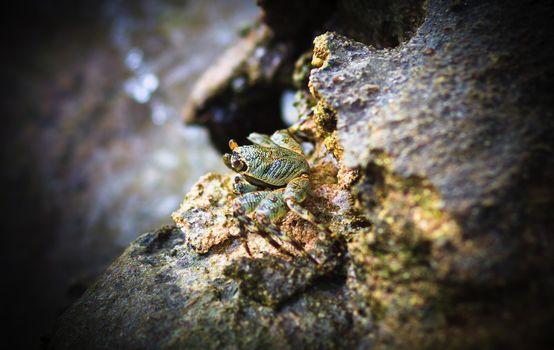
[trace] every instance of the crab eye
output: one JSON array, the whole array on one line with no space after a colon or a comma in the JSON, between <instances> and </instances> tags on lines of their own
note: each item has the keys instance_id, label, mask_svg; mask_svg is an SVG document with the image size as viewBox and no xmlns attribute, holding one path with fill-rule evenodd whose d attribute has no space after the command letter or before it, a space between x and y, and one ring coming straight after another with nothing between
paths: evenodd
<instances>
[{"instance_id":1,"label":"crab eye","mask_svg":"<svg viewBox=\"0 0 554 350\"><path fill-rule=\"evenodd\" d=\"M242 161L238 159L234 159L231 164L232 168L239 172L242 171L246 170L247 167L245 163Z\"/></svg>"}]
</instances>

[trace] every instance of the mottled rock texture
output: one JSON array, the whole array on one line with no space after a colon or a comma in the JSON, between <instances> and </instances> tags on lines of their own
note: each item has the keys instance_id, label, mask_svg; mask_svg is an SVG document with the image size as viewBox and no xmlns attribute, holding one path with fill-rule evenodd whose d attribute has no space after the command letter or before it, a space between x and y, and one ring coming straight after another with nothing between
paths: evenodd
<instances>
[{"instance_id":1,"label":"mottled rock texture","mask_svg":"<svg viewBox=\"0 0 554 350\"><path fill-rule=\"evenodd\" d=\"M367 34L362 43L330 31L315 38L309 88L312 95L300 94L299 106L308 120L298 129L316 145L311 157L313 190L305 205L335 232L328 238L290 212L281 223L281 228L302 243L307 250L326 263L318 267L303 258L291 247L286 247L296 258L279 253L257 233L248 234L252 256L247 255L237 235L237 225L230 212L229 175L208 174L200 180L173 216L179 228L169 227L140 237L61 319L53 341L53 348L263 348L490 349L550 348L554 343L550 330L554 320L554 247L552 241L554 186L552 91L554 52L550 25L554 10L546 1L520 2L516 4L472 1L428 1L421 12L408 16L420 3L406 7L374 3L377 24L367 26L372 32L388 26L378 14L388 14L398 31L399 46L377 49L366 44L385 47L394 43L381 33ZM372 8L361 1L339 2L339 8ZM418 24L421 16L422 24L410 34L407 18Z\"/></svg>"},{"instance_id":2,"label":"mottled rock texture","mask_svg":"<svg viewBox=\"0 0 554 350\"><path fill-rule=\"evenodd\" d=\"M277 251L260 236L251 232L248 243L252 256L248 255L237 236L238 225L231 215L230 200L234 196L229 189L232 176L209 174L201 178L186 197L181 208L172 215L179 227L169 226L140 236L106 272L61 319L52 348L110 349L117 348L296 348L332 348L341 345L341 334L347 333L351 324L351 317L346 302L343 261L340 248L317 239L317 232L291 213L284 218L282 227L326 263L319 268L288 245L287 249L298 256L294 259ZM342 226L336 232L344 232L349 226L345 216L351 208L348 204L349 193L334 182L335 176L324 176L333 167L323 162L320 175L313 178L319 189L305 204L312 210L328 210L336 203L340 204L330 221ZM205 235L199 235L203 227Z\"/></svg>"}]
</instances>

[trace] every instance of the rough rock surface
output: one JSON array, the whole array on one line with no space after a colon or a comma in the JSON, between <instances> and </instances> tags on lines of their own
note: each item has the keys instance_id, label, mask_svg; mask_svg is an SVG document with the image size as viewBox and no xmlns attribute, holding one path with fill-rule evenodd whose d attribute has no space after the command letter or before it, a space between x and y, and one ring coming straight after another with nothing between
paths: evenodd
<instances>
[{"instance_id":1,"label":"rough rock surface","mask_svg":"<svg viewBox=\"0 0 554 350\"><path fill-rule=\"evenodd\" d=\"M554 11L545 1L501 5L471 1L429 1L425 20L413 37L395 48L377 49L330 32L315 39L310 87L313 97L304 96L303 107L313 105L313 114L299 129L316 143L311 157L313 190L305 205L335 232L332 237L323 237L310 225L289 212L280 226L325 264L318 267L301 257L292 247L286 247L296 258L279 253L259 235L250 232L248 242L253 255L248 257L237 235L237 225L230 212L230 177L211 173L200 179L173 217L180 229L169 227L140 237L61 319L53 341L53 348L400 348L549 348L554 342L549 332L553 321L554 249L551 239L554 163L552 159L553 103L549 89L553 76L553 39L547 30Z\"/></svg>"},{"instance_id":2,"label":"rough rock surface","mask_svg":"<svg viewBox=\"0 0 554 350\"><path fill-rule=\"evenodd\" d=\"M237 236L238 228L236 221L232 219L228 201L233 197L229 185L232 177L209 173L198 182L186 197L181 208L172 215L179 227L169 226L141 236L125 252L61 319L52 347L61 349L166 348L331 348L340 345L340 335L349 331L351 320L347 308L340 250L319 241L315 230L291 213L284 218L283 229L305 245L306 250L327 262L320 268L304 257L298 256L294 259L277 251L260 236L250 233L248 244L253 256L249 257ZM316 212L339 203L330 222L339 223L350 209L348 192L333 181L335 176L325 176L334 167L324 162L319 171L314 169L314 180L320 189L307 200L307 207ZM299 255L292 247L286 247L291 253ZM337 231L345 231L349 225L342 221L344 228ZM205 235L199 235L200 227L204 228Z\"/></svg>"},{"instance_id":3,"label":"rough rock surface","mask_svg":"<svg viewBox=\"0 0 554 350\"><path fill-rule=\"evenodd\" d=\"M442 2L430 2L427 19L410 42L393 49L377 50L332 33L318 37L315 42L313 63L317 66L310 78L311 91L321 106L318 118L336 117L338 142L342 146L345 166L364 168L366 177L354 189L373 226L369 232L357 234L349 246L355 273L350 289L357 290L358 312L362 324L368 307L379 322L379 344L395 347L416 343L423 347L448 346L460 347L489 345L522 346L539 334L545 334L553 309L549 299L552 293L551 267L554 249L547 238L550 231L545 209L553 207L551 178L553 167L548 155L552 149L552 100L545 89L553 75L552 37L540 31L533 37L531 28L546 28L546 15L552 8L540 3L497 6L486 3L469 2L447 6Z\"/></svg>"}]
</instances>

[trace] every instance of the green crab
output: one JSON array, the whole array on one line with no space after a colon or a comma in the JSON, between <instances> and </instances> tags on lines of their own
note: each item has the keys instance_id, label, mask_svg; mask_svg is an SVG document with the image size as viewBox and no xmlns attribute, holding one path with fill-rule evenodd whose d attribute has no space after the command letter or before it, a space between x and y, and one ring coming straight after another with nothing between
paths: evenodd
<instances>
[{"instance_id":1,"label":"green crab","mask_svg":"<svg viewBox=\"0 0 554 350\"><path fill-rule=\"evenodd\" d=\"M317 260L305 251L301 245L286 235L276 226L276 222L290 210L294 212L302 218L313 224L326 233L330 233L328 229L310 212L299 204L305 200L310 190L309 166L300 144L285 130L277 130L272 136L256 133L251 133L248 138L254 145L239 146L233 139L228 142L232 153L223 155L223 160L226 166L239 174L234 178L233 189L238 196L233 203L234 216L238 219L241 234L247 253L251 255L246 240L245 227L250 231L259 233L273 246L281 252L293 257L291 253L285 250L271 235L275 236L289 243L312 261L319 264Z\"/></svg>"}]
</instances>

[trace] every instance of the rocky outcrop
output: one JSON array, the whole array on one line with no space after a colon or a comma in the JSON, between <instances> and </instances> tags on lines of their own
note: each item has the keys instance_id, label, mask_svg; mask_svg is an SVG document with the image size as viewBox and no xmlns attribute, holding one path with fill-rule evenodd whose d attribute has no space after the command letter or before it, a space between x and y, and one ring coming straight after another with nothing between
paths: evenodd
<instances>
[{"instance_id":1,"label":"rocky outcrop","mask_svg":"<svg viewBox=\"0 0 554 350\"><path fill-rule=\"evenodd\" d=\"M546 8L537 3L524 14L519 6L505 6L501 9L489 4L445 5L431 1L427 20L409 42L395 49L377 50L332 33L317 37L313 62L317 67L310 76L310 88L323 110L337 118L337 138L344 152L343 165L364 168L365 178L354 187L362 212L368 210L372 228L366 233L356 234L349 246L355 273L351 288L357 291L358 314L364 315L369 307L380 324L380 340L395 347L412 343L443 347L447 338L450 347L482 346L486 342L524 346L522 335L546 332L544 321L553 313L549 300L553 246L548 241L549 232L545 212L552 204L552 186L547 184L553 168L549 159L552 102L544 97L546 82L552 75L552 50L545 50L545 36L528 37L532 26L546 27L542 13Z\"/></svg>"},{"instance_id":2,"label":"rocky outcrop","mask_svg":"<svg viewBox=\"0 0 554 350\"><path fill-rule=\"evenodd\" d=\"M283 227L327 263L320 267L300 255L293 259L278 252L260 236L251 233L248 242L252 257L247 254L240 240L236 239L239 227L231 215L229 204L231 176L209 174L200 179L185 199L180 209L172 215L178 226L169 226L141 236L112 265L108 270L62 318L52 348L111 349L116 348L286 348L331 348L341 345L341 335L350 331L351 319L348 310L341 251L318 240L316 231L290 213L284 220ZM344 215L348 210L348 192L336 184L324 182L335 177L314 177L320 189L307 204L314 211L321 205L315 202L337 203L343 206L334 212L334 221L344 220Z\"/></svg>"},{"instance_id":3,"label":"rocky outcrop","mask_svg":"<svg viewBox=\"0 0 554 350\"><path fill-rule=\"evenodd\" d=\"M428 1L423 24L397 47L378 49L331 31L315 38L309 85L311 95L299 94L298 104L306 120L298 132L315 145L311 157L313 190L304 205L329 226L334 235L321 235L314 227L289 212L280 227L324 264L317 266L288 245L286 255L272 247L259 233L248 233L248 244L253 255L248 255L238 236L238 225L231 213L230 175L209 174L200 179L173 216L177 225L141 236L60 320L53 342L53 348L383 348L546 348L554 341L549 333L554 308L552 303L554 248L550 240L554 199L552 147L552 102L548 89L553 73L552 37L546 33L553 10L544 2L497 5L493 3ZM361 1L344 2L341 8L359 8Z\"/></svg>"}]
</instances>

